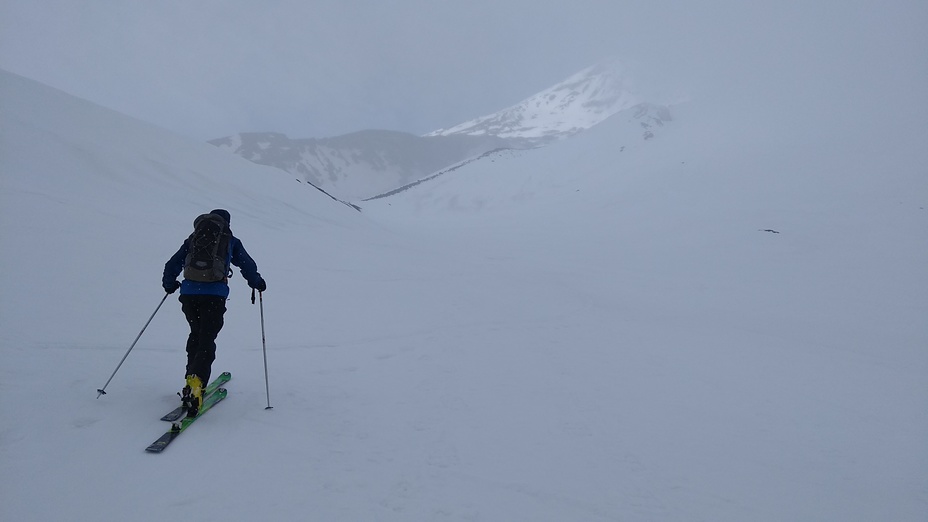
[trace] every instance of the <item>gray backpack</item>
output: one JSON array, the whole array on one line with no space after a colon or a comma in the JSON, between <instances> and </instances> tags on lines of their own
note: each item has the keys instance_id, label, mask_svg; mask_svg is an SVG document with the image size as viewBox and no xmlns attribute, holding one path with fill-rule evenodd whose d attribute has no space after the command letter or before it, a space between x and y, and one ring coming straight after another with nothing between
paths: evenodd
<instances>
[{"instance_id":1,"label":"gray backpack","mask_svg":"<svg viewBox=\"0 0 928 522\"><path fill-rule=\"evenodd\" d=\"M221 216L214 214L204 214L197 217L194 222L194 230L188 239L188 250L184 266L184 278L195 282L217 282L226 280L231 274L229 268L231 257L231 241L232 235L228 224Z\"/></svg>"}]
</instances>

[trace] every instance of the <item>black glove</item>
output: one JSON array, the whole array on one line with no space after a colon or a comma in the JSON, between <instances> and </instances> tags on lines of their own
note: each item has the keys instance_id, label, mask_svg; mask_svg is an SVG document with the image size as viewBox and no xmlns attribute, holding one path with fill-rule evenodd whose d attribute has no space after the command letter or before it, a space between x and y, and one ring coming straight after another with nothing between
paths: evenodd
<instances>
[{"instance_id":1,"label":"black glove","mask_svg":"<svg viewBox=\"0 0 928 522\"><path fill-rule=\"evenodd\" d=\"M256 290L260 292L264 292L265 291L267 286L265 280L262 278L256 283L250 286Z\"/></svg>"},{"instance_id":2,"label":"black glove","mask_svg":"<svg viewBox=\"0 0 928 522\"><path fill-rule=\"evenodd\" d=\"M164 286L164 289L167 294L172 294L178 289L181 287L181 283L175 280L173 282L166 286Z\"/></svg>"}]
</instances>

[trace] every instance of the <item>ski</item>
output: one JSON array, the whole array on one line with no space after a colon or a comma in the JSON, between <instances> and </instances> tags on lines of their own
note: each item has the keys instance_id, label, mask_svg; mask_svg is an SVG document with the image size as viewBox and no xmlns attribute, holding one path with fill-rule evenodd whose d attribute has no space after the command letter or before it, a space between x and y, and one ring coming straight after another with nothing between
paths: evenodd
<instances>
[{"instance_id":1,"label":"ski","mask_svg":"<svg viewBox=\"0 0 928 522\"><path fill-rule=\"evenodd\" d=\"M202 416L216 404L224 399L227 395L227 390L224 388L217 388L215 392L205 397L203 403L197 416L193 417L184 417L178 421L172 423L172 427L158 439L148 446L144 451L154 453L160 453L176 438L194 422Z\"/></svg>"},{"instance_id":2,"label":"ski","mask_svg":"<svg viewBox=\"0 0 928 522\"><path fill-rule=\"evenodd\" d=\"M207 396L211 395L213 393L223 385L231 380L231 372L224 372L217 377L217 378L207 385L203 392L203 397L205 402ZM185 409L182 404L170 412L161 417L162 421L174 422L184 417L185 413Z\"/></svg>"}]
</instances>

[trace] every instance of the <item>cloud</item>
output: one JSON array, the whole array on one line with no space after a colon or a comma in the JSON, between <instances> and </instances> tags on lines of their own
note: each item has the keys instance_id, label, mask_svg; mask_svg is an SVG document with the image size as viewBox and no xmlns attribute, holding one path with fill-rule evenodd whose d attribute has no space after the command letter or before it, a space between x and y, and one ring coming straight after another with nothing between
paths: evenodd
<instances>
[{"instance_id":1,"label":"cloud","mask_svg":"<svg viewBox=\"0 0 928 522\"><path fill-rule=\"evenodd\" d=\"M602 59L619 58L630 64L637 84L652 97L669 99L679 95L733 97L783 107L833 96L847 100L884 94L918 103L914 94L928 77L920 51L928 47L921 25L928 10L922 1L801 2L790 0L762 2L710 1L698 3L588 0L556 5L524 0L490 1L400 0L392 3L374 0L142 2L6 0L0 7L0 66L134 116L204 140L242 131L276 130L295 137L328 136L366 128L384 128L419 133L445 127L509 106Z\"/></svg>"}]
</instances>

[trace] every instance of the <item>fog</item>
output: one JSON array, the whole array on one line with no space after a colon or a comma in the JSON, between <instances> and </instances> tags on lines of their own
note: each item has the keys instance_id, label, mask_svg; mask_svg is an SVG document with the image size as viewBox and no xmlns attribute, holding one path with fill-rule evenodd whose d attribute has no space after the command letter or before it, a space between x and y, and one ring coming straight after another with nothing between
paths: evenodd
<instances>
[{"instance_id":1,"label":"fog","mask_svg":"<svg viewBox=\"0 0 928 522\"><path fill-rule=\"evenodd\" d=\"M746 117L784 118L810 124L817 118L848 118L848 126L864 125L894 111L894 128L923 125L928 115L923 93L928 91L928 39L922 29L928 22L928 4L918 1L739 1L673 2L594 0L554 4L520 0L494 1L376 0L142 2L5 0L0 6L0 67L191 137L206 140L244 131L277 131L296 137L326 137L373 127L421 134L503 109L598 61L623 60L641 97L662 104L707 97L743 112Z\"/></svg>"}]
</instances>

